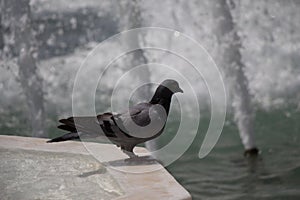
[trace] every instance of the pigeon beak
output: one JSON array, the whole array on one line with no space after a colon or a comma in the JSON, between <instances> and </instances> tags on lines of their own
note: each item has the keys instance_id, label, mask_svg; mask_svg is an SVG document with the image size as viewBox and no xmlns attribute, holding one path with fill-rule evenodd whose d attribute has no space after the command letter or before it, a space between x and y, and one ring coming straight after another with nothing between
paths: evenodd
<instances>
[{"instance_id":1,"label":"pigeon beak","mask_svg":"<svg viewBox=\"0 0 300 200\"><path fill-rule=\"evenodd\" d=\"M184 93L182 89L180 88L179 87L178 92L183 93Z\"/></svg>"}]
</instances>

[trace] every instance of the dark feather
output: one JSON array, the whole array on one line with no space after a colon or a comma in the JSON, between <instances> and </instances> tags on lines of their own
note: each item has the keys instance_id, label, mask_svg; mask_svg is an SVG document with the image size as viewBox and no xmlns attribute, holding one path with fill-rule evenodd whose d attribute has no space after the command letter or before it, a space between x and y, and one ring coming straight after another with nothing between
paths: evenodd
<instances>
[{"instance_id":1,"label":"dark feather","mask_svg":"<svg viewBox=\"0 0 300 200\"><path fill-rule=\"evenodd\" d=\"M70 140L79 139L79 137L80 137L78 133L68 133L64 135L53 139L47 141L47 143L58 142L60 142Z\"/></svg>"},{"instance_id":2,"label":"dark feather","mask_svg":"<svg viewBox=\"0 0 300 200\"><path fill-rule=\"evenodd\" d=\"M76 128L73 127L68 125L59 125L58 128L64 130L72 132L77 132Z\"/></svg>"}]
</instances>

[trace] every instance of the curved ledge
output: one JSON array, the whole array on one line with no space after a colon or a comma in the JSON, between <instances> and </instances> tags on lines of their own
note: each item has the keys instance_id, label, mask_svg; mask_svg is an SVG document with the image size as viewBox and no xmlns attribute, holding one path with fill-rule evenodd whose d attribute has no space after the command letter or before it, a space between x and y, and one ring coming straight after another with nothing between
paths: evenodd
<instances>
[{"instance_id":1,"label":"curved ledge","mask_svg":"<svg viewBox=\"0 0 300 200\"><path fill-rule=\"evenodd\" d=\"M41 187L41 182L36 180L41 180L41 174L45 175L45 171L48 176L42 188L45 193L41 196L40 191L34 191L36 187L25 188L21 183L17 188L21 191L26 190L30 190L31 198L47 197L49 195L54 198L64 197L74 199L81 199L84 192L86 199L94 199L100 195L106 199L129 199L133 200L144 199L159 199L186 200L191 199L190 194L157 162L149 157L149 152L144 148L139 147L135 149L135 153L143 157L133 162L126 160L127 156L121 152L118 148L111 144L85 143L94 152L101 152L101 163L92 157L82 143L72 141L61 143L47 144L46 139L14 136L7 136L1 135L0 140L1 160L0 171L7 170L7 165L16 167L19 173L28 174L32 180L33 173L36 183ZM28 161L38 164L32 168L28 164L26 172L26 164L21 167L13 163L13 160L18 160L18 156ZM56 189L57 185L50 183L61 180L61 185ZM0 191L3 195L3 192L9 196L11 191ZM100 189L90 190L98 184ZM9 160L9 156L17 158ZM10 162L2 162L5 158ZM12 188L8 184L6 188ZM67 171L68 176L64 177ZM50 190L52 194L47 194ZM21 176L23 179L27 177ZM15 176L12 180L16 180ZM68 190L72 190L71 194ZM77 185L77 188L72 186ZM88 185L89 188L84 187ZM150 172L144 172L145 170ZM11 176L14 176L13 172Z\"/></svg>"}]
</instances>

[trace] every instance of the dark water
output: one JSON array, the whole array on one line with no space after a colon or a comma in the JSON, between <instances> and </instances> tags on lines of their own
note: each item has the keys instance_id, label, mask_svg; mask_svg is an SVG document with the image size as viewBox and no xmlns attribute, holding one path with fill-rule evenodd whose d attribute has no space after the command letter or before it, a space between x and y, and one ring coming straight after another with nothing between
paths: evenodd
<instances>
[{"instance_id":1,"label":"dark water","mask_svg":"<svg viewBox=\"0 0 300 200\"><path fill-rule=\"evenodd\" d=\"M198 154L202 139L201 133L206 129L207 119L200 124L199 134L193 144L185 154L178 160L167 168L175 177L192 195L194 199L296 199L300 199L300 136L300 116L299 112L292 108L286 109L274 109L270 111L258 111L256 114L255 128L257 143L261 153L257 158L243 158L243 147L234 123L229 123L225 126L220 139L211 153L203 159L198 159Z\"/></svg>"}]
</instances>

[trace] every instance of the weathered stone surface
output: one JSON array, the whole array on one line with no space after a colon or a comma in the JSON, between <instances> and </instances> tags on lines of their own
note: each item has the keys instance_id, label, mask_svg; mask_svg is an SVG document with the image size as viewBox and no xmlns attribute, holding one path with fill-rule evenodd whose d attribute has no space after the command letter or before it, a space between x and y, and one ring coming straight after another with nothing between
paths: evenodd
<instances>
[{"instance_id":1,"label":"weathered stone surface","mask_svg":"<svg viewBox=\"0 0 300 200\"><path fill-rule=\"evenodd\" d=\"M79 199L77 200L87 199L109 199L113 199L123 194L124 194L119 185L109 173L107 173L106 168L90 156L84 155L77 155L66 153L40 152L38 151L24 150L0 149L0 156L1 160L0 169L0 174L1 190L0 188L1 199L26 199L30 200L35 199ZM89 176L89 171L97 171L94 174Z\"/></svg>"},{"instance_id":2,"label":"weathered stone surface","mask_svg":"<svg viewBox=\"0 0 300 200\"><path fill-rule=\"evenodd\" d=\"M136 148L136 153L143 158L133 162L128 162L126 155L113 145L107 144L90 143L70 142L48 144L45 139L20 137L14 136L0 136L0 157L1 161L0 168L0 199L129 199L133 200L137 199L191 199L189 193L180 185L176 181L163 167L154 160L148 157L149 154L145 148Z\"/></svg>"}]
</instances>

